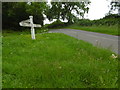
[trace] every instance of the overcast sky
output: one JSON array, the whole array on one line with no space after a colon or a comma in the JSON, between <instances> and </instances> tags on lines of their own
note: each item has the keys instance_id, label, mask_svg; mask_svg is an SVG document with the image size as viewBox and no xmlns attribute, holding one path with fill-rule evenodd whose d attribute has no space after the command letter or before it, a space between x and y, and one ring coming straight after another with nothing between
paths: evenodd
<instances>
[{"instance_id":1,"label":"overcast sky","mask_svg":"<svg viewBox=\"0 0 120 90\"><path fill-rule=\"evenodd\" d=\"M91 4L89 8L91 8L89 10L88 17L87 18L92 20L97 19L99 19L105 16L105 14L109 12L109 8L108 5L110 4L110 0L109 1L107 0L90 0L91 2Z\"/></svg>"},{"instance_id":2,"label":"overcast sky","mask_svg":"<svg viewBox=\"0 0 120 90\"><path fill-rule=\"evenodd\" d=\"M109 8L108 5L109 5L111 0L90 0L91 2L90 7L89 5L90 10L89 8L89 12L86 16L85 14L85 18L92 20L97 19L103 18L105 15L105 14L109 12ZM50 22L47 20L45 20L45 24L49 24ZM48 0L48 1L49 1L50 0Z\"/></svg>"}]
</instances>

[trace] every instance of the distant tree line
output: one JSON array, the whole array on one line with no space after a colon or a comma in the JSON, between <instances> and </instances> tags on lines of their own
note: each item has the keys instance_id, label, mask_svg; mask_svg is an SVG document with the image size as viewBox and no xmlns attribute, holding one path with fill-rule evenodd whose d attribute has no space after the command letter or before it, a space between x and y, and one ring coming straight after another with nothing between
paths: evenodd
<instances>
[{"instance_id":1,"label":"distant tree line","mask_svg":"<svg viewBox=\"0 0 120 90\"><path fill-rule=\"evenodd\" d=\"M119 22L120 18L120 16L117 14L111 14L109 15L108 15L98 20L94 20L82 19L77 21L76 24L83 26L87 26L98 25L105 25L109 26L114 25L119 25L120 20Z\"/></svg>"}]
</instances>

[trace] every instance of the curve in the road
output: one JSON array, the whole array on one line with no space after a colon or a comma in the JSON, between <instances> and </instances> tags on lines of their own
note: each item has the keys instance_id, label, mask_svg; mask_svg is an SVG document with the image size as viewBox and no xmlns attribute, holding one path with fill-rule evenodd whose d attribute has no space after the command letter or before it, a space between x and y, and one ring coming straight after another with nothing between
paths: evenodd
<instances>
[{"instance_id":1,"label":"curve in the road","mask_svg":"<svg viewBox=\"0 0 120 90\"><path fill-rule=\"evenodd\" d=\"M119 36L110 35L98 33L86 31L79 30L69 29L52 29L48 32L61 33L63 33L71 36L77 38L77 39L86 41L93 44L93 45L109 49L116 53L117 55L118 53L118 38Z\"/></svg>"}]
</instances>

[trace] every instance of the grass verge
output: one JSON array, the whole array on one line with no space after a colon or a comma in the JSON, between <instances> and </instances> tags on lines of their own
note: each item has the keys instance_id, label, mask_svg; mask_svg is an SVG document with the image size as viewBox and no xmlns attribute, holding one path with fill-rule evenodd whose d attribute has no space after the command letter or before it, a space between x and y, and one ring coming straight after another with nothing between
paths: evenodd
<instances>
[{"instance_id":1,"label":"grass verge","mask_svg":"<svg viewBox=\"0 0 120 90\"><path fill-rule=\"evenodd\" d=\"M3 53L2 52L3 57L2 66L2 84L3 88L114 88L118 87L117 83L118 79L118 59L113 59L111 56L113 52L110 51L105 49L102 49L95 47L88 43L63 34L57 33L36 34L36 40L31 40L31 36L29 34L21 33L23 34L13 33L3 33L3 43L2 47Z\"/></svg>"},{"instance_id":2,"label":"grass verge","mask_svg":"<svg viewBox=\"0 0 120 90\"><path fill-rule=\"evenodd\" d=\"M95 26L81 26L75 25L71 25L65 28L71 29L74 29L81 30L94 32L108 34L113 35L117 35L118 36L119 35L120 37L120 33L118 33L118 25L107 26L103 25L99 26L93 25Z\"/></svg>"}]
</instances>

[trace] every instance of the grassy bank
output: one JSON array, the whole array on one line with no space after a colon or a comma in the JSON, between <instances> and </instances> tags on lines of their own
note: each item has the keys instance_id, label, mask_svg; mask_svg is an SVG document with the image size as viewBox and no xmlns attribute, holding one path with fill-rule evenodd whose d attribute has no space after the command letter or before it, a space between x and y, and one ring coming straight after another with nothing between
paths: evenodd
<instances>
[{"instance_id":1,"label":"grassy bank","mask_svg":"<svg viewBox=\"0 0 120 90\"><path fill-rule=\"evenodd\" d=\"M73 25L66 27L70 29L75 29L88 31L101 33L113 35L120 35L120 33L118 33L118 25L114 25L108 26L104 25L98 26L100 25L96 26L98 25L88 26L82 26L76 25Z\"/></svg>"},{"instance_id":2,"label":"grassy bank","mask_svg":"<svg viewBox=\"0 0 120 90\"><path fill-rule=\"evenodd\" d=\"M59 88L57 87L66 88L71 88L69 87L76 88L84 88L88 87L90 88L94 87L99 88L114 88L119 86L117 86L118 74L118 70L117 65L118 67L117 59L113 59L111 56L112 52L108 50L102 49L95 47L88 43L63 34L57 33L36 34L36 40L31 40L31 38L30 34L20 33L3 33L3 54L3 62L2 68L3 72L2 75L2 80L3 88Z\"/></svg>"}]
</instances>

